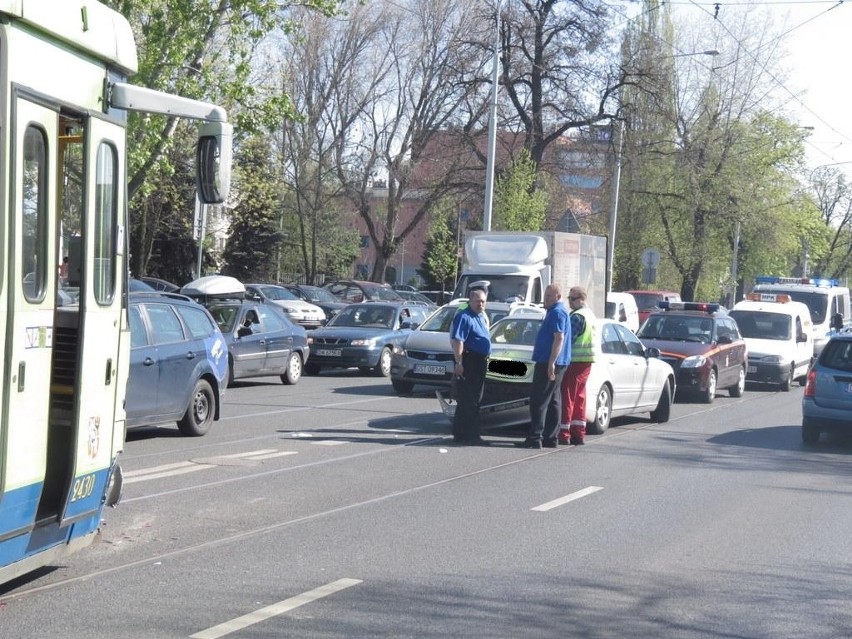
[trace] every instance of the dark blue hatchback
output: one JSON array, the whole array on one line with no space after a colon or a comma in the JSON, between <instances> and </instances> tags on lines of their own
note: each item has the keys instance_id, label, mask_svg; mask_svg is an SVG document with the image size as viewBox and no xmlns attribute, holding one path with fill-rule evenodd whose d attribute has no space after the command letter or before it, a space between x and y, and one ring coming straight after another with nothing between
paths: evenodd
<instances>
[{"instance_id":1,"label":"dark blue hatchback","mask_svg":"<svg viewBox=\"0 0 852 639\"><path fill-rule=\"evenodd\" d=\"M832 430L843 430L852 431L852 333L842 333L832 337L827 343L809 371L802 401L802 441L809 444L817 443L822 432Z\"/></svg>"}]
</instances>

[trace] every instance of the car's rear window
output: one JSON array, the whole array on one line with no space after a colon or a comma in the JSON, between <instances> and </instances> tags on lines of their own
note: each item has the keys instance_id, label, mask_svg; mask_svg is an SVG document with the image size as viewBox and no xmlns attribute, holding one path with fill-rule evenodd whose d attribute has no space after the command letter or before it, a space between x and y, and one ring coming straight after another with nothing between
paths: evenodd
<instances>
[{"instance_id":1,"label":"car's rear window","mask_svg":"<svg viewBox=\"0 0 852 639\"><path fill-rule=\"evenodd\" d=\"M197 339L203 339L213 334L215 330L215 326L206 312L199 308L194 308L182 306L175 306L175 308L184 321L193 337Z\"/></svg>"},{"instance_id":2,"label":"car's rear window","mask_svg":"<svg viewBox=\"0 0 852 639\"><path fill-rule=\"evenodd\" d=\"M826 367L848 372L852 372L852 341L844 339L842 340L830 340L824 348L819 359L820 364Z\"/></svg>"}]
</instances>

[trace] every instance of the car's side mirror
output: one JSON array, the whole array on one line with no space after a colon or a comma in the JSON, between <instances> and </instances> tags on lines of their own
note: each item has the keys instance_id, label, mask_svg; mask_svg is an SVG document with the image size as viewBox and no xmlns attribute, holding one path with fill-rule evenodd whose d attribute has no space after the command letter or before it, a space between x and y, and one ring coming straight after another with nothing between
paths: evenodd
<instances>
[{"instance_id":1,"label":"car's side mirror","mask_svg":"<svg viewBox=\"0 0 852 639\"><path fill-rule=\"evenodd\" d=\"M843 317L840 313L836 313L832 315L830 322L831 328L838 330L842 329L844 325Z\"/></svg>"},{"instance_id":2,"label":"car's side mirror","mask_svg":"<svg viewBox=\"0 0 852 639\"><path fill-rule=\"evenodd\" d=\"M238 336L240 337L244 337L252 335L252 329L249 327L244 326L240 326L237 332Z\"/></svg>"},{"instance_id":3,"label":"car's side mirror","mask_svg":"<svg viewBox=\"0 0 852 639\"><path fill-rule=\"evenodd\" d=\"M719 344L732 344L733 340L731 336L726 334L724 335L720 335L717 341L718 341Z\"/></svg>"},{"instance_id":4,"label":"car's side mirror","mask_svg":"<svg viewBox=\"0 0 852 639\"><path fill-rule=\"evenodd\" d=\"M797 343L802 343L807 342L807 335L803 333L799 333L797 336L797 340L796 338Z\"/></svg>"},{"instance_id":5,"label":"car's side mirror","mask_svg":"<svg viewBox=\"0 0 852 639\"><path fill-rule=\"evenodd\" d=\"M644 352L646 359L651 358L660 358L661 354L659 349L655 347L647 347Z\"/></svg>"}]
</instances>

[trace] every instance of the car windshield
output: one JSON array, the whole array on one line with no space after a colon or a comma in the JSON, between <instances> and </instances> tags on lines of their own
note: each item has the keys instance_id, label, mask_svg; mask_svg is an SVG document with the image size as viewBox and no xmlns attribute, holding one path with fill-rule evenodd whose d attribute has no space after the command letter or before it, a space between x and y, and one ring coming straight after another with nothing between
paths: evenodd
<instances>
[{"instance_id":1,"label":"car windshield","mask_svg":"<svg viewBox=\"0 0 852 639\"><path fill-rule=\"evenodd\" d=\"M437 311L432 315L421 325L419 330L424 331L441 332L448 333L451 327L452 321L459 309L457 306L445 306Z\"/></svg>"},{"instance_id":2,"label":"car windshield","mask_svg":"<svg viewBox=\"0 0 852 639\"><path fill-rule=\"evenodd\" d=\"M394 301L399 301L403 299L397 292L390 288L379 286L374 286L372 287L364 287L366 295L371 299L375 300Z\"/></svg>"},{"instance_id":3,"label":"car windshield","mask_svg":"<svg viewBox=\"0 0 852 639\"><path fill-rule=\"evenodd\" d=\"M639 310L653 310L657 308L657 302L664 299L663 294L653 293L636 293L632 293Z\"/></svg>"},{"instance_id":4,"label":"car windshield","mask_svg":"<svg viewBox=\"0 0 852 639\"><path fill-rule=\"evenodd\" d=\"M737 322L740 332L744 338L775 340L785 341L790 339L792 330L792 316L771 312L737 311L730 311L730 316Z\"/></svg>"},{"instance_id":5,"label":"car windshield","mask_svg":"<svg viewBox=\"0 0 852 639\"><path fill-rule=\"evenodd\" d=\"M515 318L509 317L500 320L492 327L491 334L491 341L495 344L514 344L531 346L535 344L536 337L542 320L538 319L524 318Z\"/></svg>"},{"instance_id":6,"label":"car windshield","mask_svg":"<svg viewBox=\"0 0 852 639\"><path fill-rule=\"evenodd\" d=\"M270 286L268 287L259 287L265 297L271 300L279 301L280 300L298 300L299 298L291 292L283 287Z\"/></svg>"},{"instance_id":7,"label":"car windshield","mask_svg":"<svg viewBox=\"0 0 852 639\"><path fill-rule=\"evenodd\" d=\"M311 302L340 302L340 300L327 290L319 287L305 286L300 288L300 289Z\"/></svg>"},{"instance_id":8,"label":"car windshield","mask_svg":"<svg viewBox=\"0 0 852 639\"><path fill-rule=\"evenodd\" d=\"M221 305L211 304L207 307L222 332L225 333L232 331L234 327L238 313L238 307L233 305Z\"/></svg>"},{"instance_id":9,"label":"car windshield","mask_svg":"<svg viewBox=\"0 0 852 639\"><path fill-rule=\"evenodd\" d=\"M824 366L830 368L847 372L852 372L852 341L845 339L832 339L825 346L819 358L819 363Z\"/></svg>"},{"instance_id":10,"label":"car windshield","mask_svg":"<svg viewBox=\"0 0 852 639\"><path fill-rule=\"evenodd\" d=\"M328 326L345 327L359 327L392 328L394 325L395 314L395 309L385 306L376 306L368 304L366 305L351 305L346 307L329 322Z\"/></svg>"},{"instance_id":11,"label":"car windshield","mask_svg":"<svg viewBox=\"0 0 852 639\"><path fill-rule=\"evenodd\" d=\"M649 339L705 343L710 343L712 339L713 320L707 317L683 315L671 315L666 313L652 314L636 335L642 339Z\"/></svg>"},{"instance_id":12,"label":"car windshield","mask_svg":"<svg viewBox=\"0 0 852 639\"><path fill-rule=\"evenodd\" d=\"M529 280L529 275L499 275L489 274L487 278L489 283L487 301L500 302L525 301ZM467 297L467 287L476 280L481 280L483 276L475 275L464 275L459 280L454 293L454 297Z\"/></svg>"},{"instance_id":13,"label":"car windshield","mask_svg":"<svg viewBox=\"0 0 852 639\"><path fill-rule=\"evenodd\" d=\"M781 290L773 288L771 292L776 293L781 293L789 295L793 301L801 302L807 305L810 311L811 317L814 324L822 324L826 319L827 315L828 295L824 293L810 292L798 290L794 288L787 290Z\"/></svg>"}]
</instances>

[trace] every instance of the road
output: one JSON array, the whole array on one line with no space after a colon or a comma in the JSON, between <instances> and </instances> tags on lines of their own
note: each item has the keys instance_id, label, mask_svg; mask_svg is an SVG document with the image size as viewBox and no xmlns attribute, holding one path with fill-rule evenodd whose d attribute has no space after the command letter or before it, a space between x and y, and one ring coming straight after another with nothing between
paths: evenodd
<instances>
[{"instance_id":1,"label":"road","mask_svg":"<svg viewBox=\"0 0 852 639\"><path fill-rule=\"evenodd\" d=\"M121 461L128 479L122 504L107 512L101 542L57 565L0 588L0 625L3 637L123 638L434 637L838 638L852 636L852 534L851 439L834 436L811 448L800 444L801 388L785 393L750 386L740 400L720 394L712 405L676 403L670 423L659 425L642 418L623 419L582 447L536 451L515 449L517 431L489 430L490 447L457 447L450 444L449 427L429 392L397 398L386 381L347 371L306 378L292 388L270 379L245 382L228 391L223 417L204 438L183 438L170 426L131 434Z\"/></svg>"}]
</instances>

